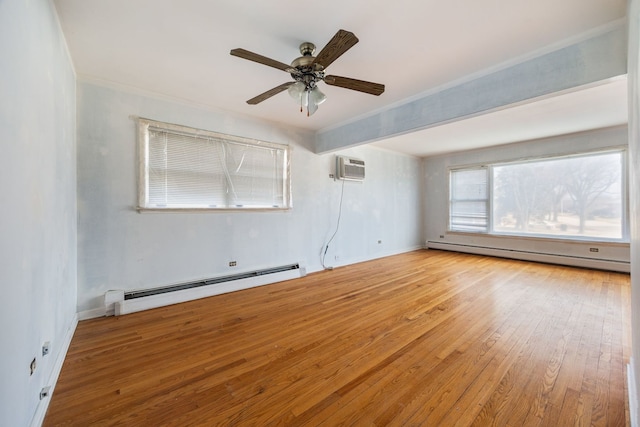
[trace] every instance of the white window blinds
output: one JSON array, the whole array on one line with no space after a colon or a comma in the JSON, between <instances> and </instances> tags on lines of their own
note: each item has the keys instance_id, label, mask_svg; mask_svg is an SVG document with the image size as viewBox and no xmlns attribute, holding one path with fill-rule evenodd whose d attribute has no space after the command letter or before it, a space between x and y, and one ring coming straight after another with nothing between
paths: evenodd
<instances>
[{"instance_id":1,"label":"white window blinds","mask_svg":"<svg viewBox=\"0 0 640 427\"><path fill-rule=\"evenodd\" d=\"M289 146L269 143L147 120L139 119L141 146L141 187L139 208L144 209L286 209L290 207Z\"/></svg>"},{"instance_id":2,"label":"white window blinds","mask_svg":"<svg viewBox=\"0 0 640 427\"><path fill-rule=\"evenodd\" d=\"M486 232L488 224L488 173L486 168L478 168L476 169L454 170L450 171L450 209L449 216L450 220L449 227L450 231L463 231Z\"/></svg>"}]
</instances>

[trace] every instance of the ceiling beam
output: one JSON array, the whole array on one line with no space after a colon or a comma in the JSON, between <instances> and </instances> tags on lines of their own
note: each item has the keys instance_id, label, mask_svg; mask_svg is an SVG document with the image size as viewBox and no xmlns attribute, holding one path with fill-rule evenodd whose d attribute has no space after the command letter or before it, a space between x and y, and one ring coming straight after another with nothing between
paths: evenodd
<instances>
[{"instance_id":1,"label":"ceiling beam","mask_svg":"<svg viewBox=\"0 0 640 427\"><path fill-rule=\"evenodd\" d=\"M320 154L355 146L471 117L544 96L627 74L627 41L626 26L620 25L593 37L474 79L390 108L372 115L341 126L316 132L315 153Z\"/></svg>"}]
</instances>

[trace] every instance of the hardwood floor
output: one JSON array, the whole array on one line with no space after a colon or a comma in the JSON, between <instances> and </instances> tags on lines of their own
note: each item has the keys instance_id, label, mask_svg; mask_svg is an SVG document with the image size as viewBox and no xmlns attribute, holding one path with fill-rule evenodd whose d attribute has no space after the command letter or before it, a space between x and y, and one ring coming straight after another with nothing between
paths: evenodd
<instances>
[{"instance_id":1,"label":"hardwood floor","mask_svg":"<svg viewBox=\"0 0 640 427\"><path fill-rule=\"evenodd\" d=\"M519 426L628 425L626 367L630 353L630 282L629 275L429 250L423 250L317 273L303 278L120 317L99 318L79 323L43 425L211 426L215 425L258 426L272 425Z\"/></svg>"}]
</instances>

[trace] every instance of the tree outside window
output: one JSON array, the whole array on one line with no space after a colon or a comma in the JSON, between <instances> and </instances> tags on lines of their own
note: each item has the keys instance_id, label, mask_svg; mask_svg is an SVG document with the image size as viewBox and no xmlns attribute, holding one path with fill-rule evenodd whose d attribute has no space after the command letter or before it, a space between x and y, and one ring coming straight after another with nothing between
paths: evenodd
<instances>
[{"instance_id":1,"label":"tree outside window","mask_svg":"<svg viewBox=\"0 0 640 427\"><path fill-rule=\"evenodd\" d=\"M622 237L622 218L623 194L621 174L623 157L621 151L514 164L493 166L493 231L501 233L532 234L562 236L609 238L618 239Z\"/></svg>"}]
</instances>

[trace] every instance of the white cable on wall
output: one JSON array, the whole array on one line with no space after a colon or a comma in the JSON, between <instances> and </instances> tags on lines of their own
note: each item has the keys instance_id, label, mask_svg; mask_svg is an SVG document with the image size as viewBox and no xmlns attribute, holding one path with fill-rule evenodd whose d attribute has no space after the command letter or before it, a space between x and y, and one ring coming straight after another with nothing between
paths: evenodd
<instances>
[{"instance_id":1,"label":"white cable on wall","mask_svg":"<svg viewBox=\"0 0 640 427\"><path fill-rule=\"evenodd\" d=\"M341 192L339 206L336 228L333 234L324 247L322 252L321 260L321 264L324 269L331 269L334 267L327 267L325 264L325 258L330 244L335 237L339 229L342 210L342 206L344 191L345 180L342 180Z\"/></svg>"}]
</instances>

